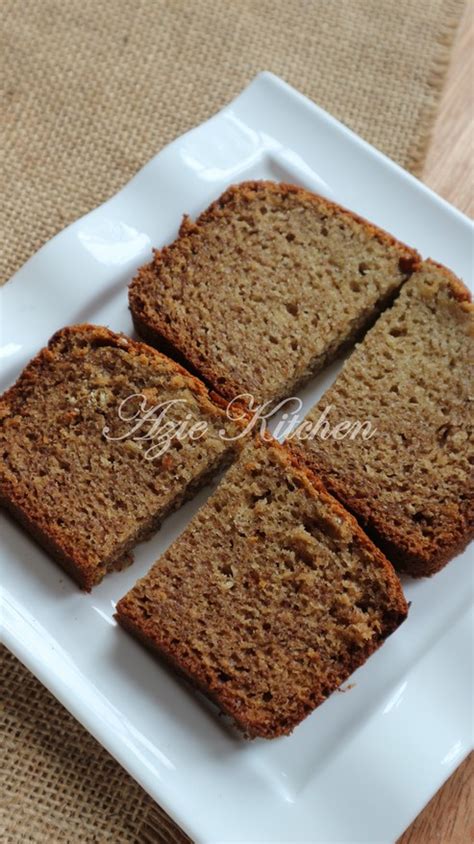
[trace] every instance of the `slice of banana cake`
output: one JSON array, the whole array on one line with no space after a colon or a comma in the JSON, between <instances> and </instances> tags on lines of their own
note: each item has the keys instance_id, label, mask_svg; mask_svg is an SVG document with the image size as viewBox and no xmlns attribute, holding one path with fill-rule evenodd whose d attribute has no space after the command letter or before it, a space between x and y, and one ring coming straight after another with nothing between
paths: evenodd
<instances>
[{"instance_id":1,"label":"slice of banana cake","mask_svg":"<svg viewBox=\"0 0 474 844\"><path fill-rule=\"evenodd\" d=\"M391 565L361 530L356 521L324 489L319 481L278 443L257 439L248 443L238 460L228 471L216 491L190 522L189 526L152 568L117 605L117 618L122 625L146 643L221 707L248 736L273 737L288 733L350 675L406 617L407 607L398 579Z\"/></svg>"},{"instance_id":2,"label":"slice of banana cake","mask_svg":"<svg viewBox=\"0 0 474 844\"><path fill-rule=\"evenodd\" d=\"M129 300L135 327L142 337L193 369L226 398L249 392L259 402L290 395L356 339L368 327L409 276L419 257L416 252L381 230L334 203L295 186L264 181L241 183L229 189L193 223L186 218L177 239L169 246L155 253L153 261L138 272L129 289Z\"/></svg>"},{"instance_id":3,"label":"slice of banana cake","mask_svg":"<svg viewBox=\"0 0 474 844\"><path fill-rule=\"evenodd\" d=\"M131 561L130 552L134 545L156 531L165 515L177 507L229 459L232 445L218 434L226 422L225 414L212 403L204 386L175 363L149 347L97 326L83 325L61 329L25 369L17 381L0 399L0 501L87 591L109 571Z\"/></svg>"},{"instance_id":4,"label":"slice of banana cake","mask_svg":"<svg viewBox=\"0 0 474 844\"><path fill-rule=\"evenodd\" d=\"M300 440L296 431L291 444L322 478L325 484L353 513L398 569L414 576L430 575L438 570L474 536L474 309L469 292L451 272L427 260L405 285L393 306L382 315L347 361L338 378L307 417L308 431L323 413L334 428L340 423L369 420L372 432L370 439L360 436L339 438L318 436Z\"/></svg>"}]
</instances>

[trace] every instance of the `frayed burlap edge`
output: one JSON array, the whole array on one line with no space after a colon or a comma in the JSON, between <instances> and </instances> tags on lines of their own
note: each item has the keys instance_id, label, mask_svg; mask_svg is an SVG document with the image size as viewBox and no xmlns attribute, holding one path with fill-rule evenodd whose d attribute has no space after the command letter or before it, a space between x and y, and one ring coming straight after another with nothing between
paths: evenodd
<instances>
[{"instance_id":1,"label":"frayed burlap edge","mask_svg":"<svg viewBox=\"0 0 474 844\"><path fill-rule=\"evenodd\" d=\"M428 80L432 93L431 99L423 109L420 121L420 138L409 155L407 167L418 179L421 175L434 128L440 99L446 80L451 60L453 45L467 0L449 0L446 4L449 7L446 20L437 40L441 49L434 62Z\"/></svg>"}]
</instances>

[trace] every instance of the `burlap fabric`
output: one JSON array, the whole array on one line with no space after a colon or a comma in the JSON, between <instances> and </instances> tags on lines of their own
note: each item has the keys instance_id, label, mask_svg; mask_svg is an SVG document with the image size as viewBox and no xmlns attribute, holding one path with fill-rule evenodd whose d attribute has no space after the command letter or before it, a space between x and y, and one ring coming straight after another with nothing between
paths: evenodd
<instances>
[{"instance_id":1,"label":"burlap fabric","mask_svg":"<svg viewBox=\"0 0 474 844\"><path fill-rule=\"evenodd\" d=\"M421 166L448 60L451 41L464 5L460 0L222 0L3 0L0 23L1 88L0 151L3 160L0 219L1 275L4 280L57 231L113 194L162 146L224 105L261 69L272 69L404 166L417 173ZM181 841L181 837L137 785L12 656L4 654L3 723L6 763L3 767L2 841L72 842Z\"/></svg>"}]
</instances>

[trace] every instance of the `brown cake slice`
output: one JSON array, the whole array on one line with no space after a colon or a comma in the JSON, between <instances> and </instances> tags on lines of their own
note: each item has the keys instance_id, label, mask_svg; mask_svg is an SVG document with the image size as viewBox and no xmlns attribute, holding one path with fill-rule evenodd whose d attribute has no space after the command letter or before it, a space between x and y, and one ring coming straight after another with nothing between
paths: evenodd
<instances>
[{"instance_id":1,"label":"brown cake slice","mask_svg":"<svg viewBox=\"0 0 474 844\"><path fill-rule=\"evenodd\" d=\"M438 570L454 555L462 550L474 534L473 479L474 455L474 308L468 291L454 275L443 267L428 261L407 282L394 305L382 315L346 363L339 377L307 417L305 436L325 412L331 431L339 424L369 421L374 434L367 439L360 435L299 440L297 432L291 441L292 445L322 478L326 486L351 510L398 569L414 576L430 575Z\"/></svg>"},{"instance_id":2,"label":"brown cake slice","mask_svg":"<svg viewBox=\"0 0 474 844\"><path fill-rule=\"evenodd\" d=\"M176 508L231 457L231 444L218 434L227 418L211 401L204 386L175 363L149 347L97 326L83 325L60 330L26 368L14 386L0 399L0 501L87 591L109 571L131 561L130 552L135 545L155 532L166 515ZM152 432L152 419L132 431L137 422L133 415L172 401L158 428L164 434L167 422L184 424L187 432L193 424L203 425L203 430L195 429L196 438L174 438L162 455L158 435L147 440L137 438ZM122 401L133 394L137 396L122 407L122 421L118 414Z\"/></svg>"},{"instance_id":3,"label":"brown cake slice","mask_svg":"<svg viewBox=\"0 0 474 844\"><path fill-rule=\"evenodd\" d=\"M130 286L129 299L135 327L143 338L185 363L226 398L250 392L258 402L288 396L358 338L391 299L409 276L418 258L417 253L373 225L328 200L291 185L263 182L246 182L230 188L193 223L186 218L176 241L156 254L152 263L142 268Z\"/></svg>"},{"instance_id":4,"label":"brown cake slice","mask_svg":"<svg viewBox=\"0 0 474 844\"><path fill-rule=\"evenodd\" d=\"M323 488L320 482L276 442L251 441L204 507L200 509L187 528L147 574L117 605L117 618L122 625L146 643L227 712L248 736L274 737L289 732L349 676L406 617L407 607L399 582L389 562L364 534L354 519Z\"/></svg>"}]
</instances>

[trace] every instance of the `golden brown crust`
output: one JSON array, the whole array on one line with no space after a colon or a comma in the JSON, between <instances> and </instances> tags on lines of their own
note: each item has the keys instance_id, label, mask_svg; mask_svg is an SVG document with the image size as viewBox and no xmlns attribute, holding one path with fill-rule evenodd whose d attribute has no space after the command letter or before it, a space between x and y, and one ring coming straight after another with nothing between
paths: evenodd
<instances>
[{"instance_id":1,"label":"golden brown crust","mask_svg":"<svg viewBox=\"0 0 474 844\"><path fill-rule=\"evenodd\" d=\"M133 356L145 355L151 362L163 363L172 370L181 375L189 382L189 387L203 399L213 411L222 412L222 408L217 409L216 403L211 400L209 390L201 380L178 362L146 343L137 340L133 340L121 332L114 332L105 327L86 323L82 323L71 326L67 326L55 332L50 339L47 346L40 350L20 374L16 382L0 396L0 412L23 382L33 384L41 375L42 366L50 361L56 348L60 351L61 344L75 337L81 333L87 333L90 341L124 349Z\"/></svg>"},{"instance_id":2,"label":"golden brown crust","mask_svg":"<svg viewBox=\"0 0 474 844\"><path fill-rule=\"evenodd\" d=\"M294 727L352 674L406 618L408 609L399 580L389 562L364 533L356 521L327 491L320 480L298 457L269 436L264 441L257 435L251 440L256 448L270 448L283 469L291 471L292 478L296 479L310 498L321 501L337 516L350 525L354 539L370 554L372 561L382 569L388 607L384 614L383 625L378 637L373 638L364 648L347 653L343 666L324 680L319 679L307 697L298 701L296 709L290 717L287 713L270 714L243 707L241 698L236 698L231 689L204 670L202 662L190 651L184 660L175 642L170 640L163 626L153 624L134 599L133 590L117 603L116 616L120 624L161 657L184 678L205 694L225 712L249 738L257 737L272 738L290 733Z\"/></svg>"},{"instance_id":3,"label":"golden brown crust","mask_svg":"<svg viewBox=\"0 0 474 844\"><path fill-rule=\"evenodd\" d=\"M347 680L380 646L381 641L374 641L368 644L364 651L359 651L347 665L344 672L339 675L335 681L320 688L319 692L298 703L297 711L291 720L260 718L256 718L254 713L247 712L238 705L234 697L227 693L225 685L217 683L209 683L198 660L189 660L185 663L176 660L173 644L162 638L157 642L155 635L127 600L127 595L117 603L115 617L122 627L144 644L153 654L157 655L183 679L205 695L231 718L247 739L260 738L271 739L290 734L301 721L315 708L325 701L330 694ZM399 626L407 616L407 610L398 616L394 615L392 621L392 628L384 634L384 639Z\"/></svg>"},{"instance_id":4,"label":"golden brown crust","mask_svg":"<svg viewBox=\"0 0 474 844\"><path fill-rule=\"evenodd\" d=\"M398 247L406 251L410 269L412 268L414 258L419 259L418 253L412 248L398 240L389 233L375 225L363 217L335 202L294 184L261 180L249 180L249 181L237 184L231 186L200 215L193 227L190 228L187 216L184 228L184 234L194 231L194 227L213 219L216 210L232 204L235 198L252 200L255 192L263 188L278 195L283 194L293 194L310 203L314 203L325 208L328 215L345 217L347 220L356 222L364 227L370 235L385 244Z\"/></svg>"},{"instance_id":5,"label":"golden brown crust","mask_svg":"<svg viewBox=\"0 0 474 844\"><path fill-rule=\"evenodd\" d=\"M474 537L474 511L472 505L472 491L467 480L464 487L459 486L459 502L438 501L437 518L432 518L432 529L430 535L420 535L409 518L405 516L399 521L386 505L381 504L371 490L370 483L351 451L351 443L347 445L346 463L335 468L330 446L323 440L305 447L292 440L287 445L296 455L302 457L317 475L321 477L326 487L358 520L363 528L399 571L415 577L431 576L438 571L452 558L463 551ZM451 298L456 308L448 310L455 321L459 315L464 326L466 314L474 314L470 290L449 270L434 260L424 261L401 294L400 301L412 285L422 284L426 273L434 296L442 295L445 302ZM316 414L324 402L330 405L337 397L338 385L351 365L351 360L366 360L376 332L382 331L383 320L391 320L388 311L358 348L337 380L312 412ZM344 382L342 387L343 405L349 417L353 415L354 386ZM402 401L397 388L393 394L391 431L395 437L398 432L395 401ZM371 464L372 476L379 487L389 482L381 476L377 479L377 468ZM449 390L445 386L439 393L438 402L450 402ZM429 475L427 475L426 501L433 505L433 494L429 487ZM399 457L402 461L404 445L403 434L399 448ZM400 390L404 402L409 402L411 395ZM423 419L424 429L429 430L430 421L429 417ZM413 500L413 488L408 485L408 495ZM454 474L453 454L450 455L450 465ZM369 368L365 374L370 381L372 374ZM443 370L437 369L437 377L441 378ZM363 463L365 458L363 454L356 458ZM407 453L406 462L414 458ZM383 356L383 349L379 348L379 355ZM375 391L377 381L372 381ZM465 449L470 447L466 439Z\"/></svg>"},{"instance_id":6,"label":"golden brown crust","mask_svg":"<svg viewBox=\"0 0 474 844\"><path fill-rule=\"evenodd\" d=\"M312 471L320 477L329 491L358 521L367 535L391 562L399 572L408 574L413 577L429 577L442 569L447 562L463 551L474 537L474 525L453 520L451 530L438 534L435 542L429 547L414 534L401 535L399 530L394 529L393 524L363 499L352 493L347 484L340 483L323 462L318 460L316 455L307 453L304 458ZM301 459L300 449L296 448L293 454Z\"/></svg>"},{"instance_id":7,"label":"golden brown crust","mask_svg":"<svg viewBox=\"0 0 474 844\"><path fill-rule=\"evenodd\" d=\"M79 332L87 332L91 340L124 349L135 358L145 354L149 361L164 364L172 370L181 375L188 381L190 388L204 400L212 411L216 410L215 403L210 400L209 391L203 382L182 365L148 344L137 340L133 340L123 333L119 332L114 332L105 327L85 323L62 328L55 333L48 343L47 349L52 350L64 340L69 337L73 338Z\"/></svg>"},{"instance_id":8,"label":"golden brown crust","mask_svg":"<svg viewBox=\"0 0 474 844\"><path fill-rule=\"evenodd\" d=\"M82 589L88 591L99 582L108 570L122 568L127 561L130 550L141 540L147 538L158 529L169 510L164 510L141 526L139 532L124 545L116 548L113 557L100 560L100 564L80 552L71 538L55 526L24 492L20 478L15 482L2 471L0 475L0 504L12 514L41 546L73 577ZM132 357L145 358L152 364L163 366L172 373L181 375L189 388L199 401L202 408L217 418L225 420L224 410L218 403L212 401L205 386L178 364L144 343L134 341L122 334L117 334L104 327L84 324L64 328L56 332L45 347L33 358L20 375L16 383L0 397L0 421L9 414L10 405L35 389L35 384L40 384L45 370L53 359L59 358L67 351L69 344L77 342L79 338L92 345L106 345L126 350ZM204 473L195 484L190 483L187 495L177 503L189 497L214 473L215 469L208 474Z\"/></svg>"},{"instance_id":9,"label":"golden brown crust","mask_svg":"<svg viewBox=\"0 0 474 844\"><path fill-rule=\"evenodd\" d=\"M150 264L140 268L129 286L129 303L135 329L146 341L161 349L201 378L208 385L228 399L248 391L249 385L243 382L228 368L224 377L218 372L212 357L191 347L185 335L192 336L192 324L182 323L186 330L173 325L166 314L157 309L150 313L143 290L150 279L158 276L160 269L170 266L177 247L191 256L203 227L220 217L222 210L232 206L235 201L250 202L258 191L280 196L293 195L300 197L302 202L313 204L319 209L323 208L328 216L341 217L350 225L362 226L370 237L389 247L396 247L400 252L399 265L408 277L420 260L418 253L389 234L353 212L329 200L294 185L267 181L248 181L230 187L202 213L194 223L184 216L178 239L168 246L154 252L154 259ZM388 292L386 296L382 296L371 317L360 329L356 329L334 349L328 350L327 360L321 362L315 371L359 339L360 335L390 302L395 294ZM271 398L278 400L303 385L311 375L307 374L289 384ZM266 361L264 354L261 360Z\"/></svg>"},{"instance_id":10,"label":"golden brown crust","mask_svg":"<svg viewBox=\"0 0 474 844\"><path fill-rule=\"evenodd\" d=\"M434 267L439 270L446 280L454 298L460 302L466 302L472 304L472 296L470 291L466 285L450 270L442 264L428 257L420 266L419 269L423 266L429 266Z\"/></svg>"},{"instance_id":11,"label":"golden brown crust","mask_svg":"<svg viewBox=\"0 0 474 844\"><path fill-rule=\"evenodd\" d=\"M10 485L1 484L0 493L0 503L27 531L32 537L76 582L83 590L89 592L97 582L96 573L90 568L87 560L79 559L73 550L69 552L65 549L64 544L52 526L41 523L37 516L27 506L16 503L17 491Z\"/></svg>"}]
</instances>

